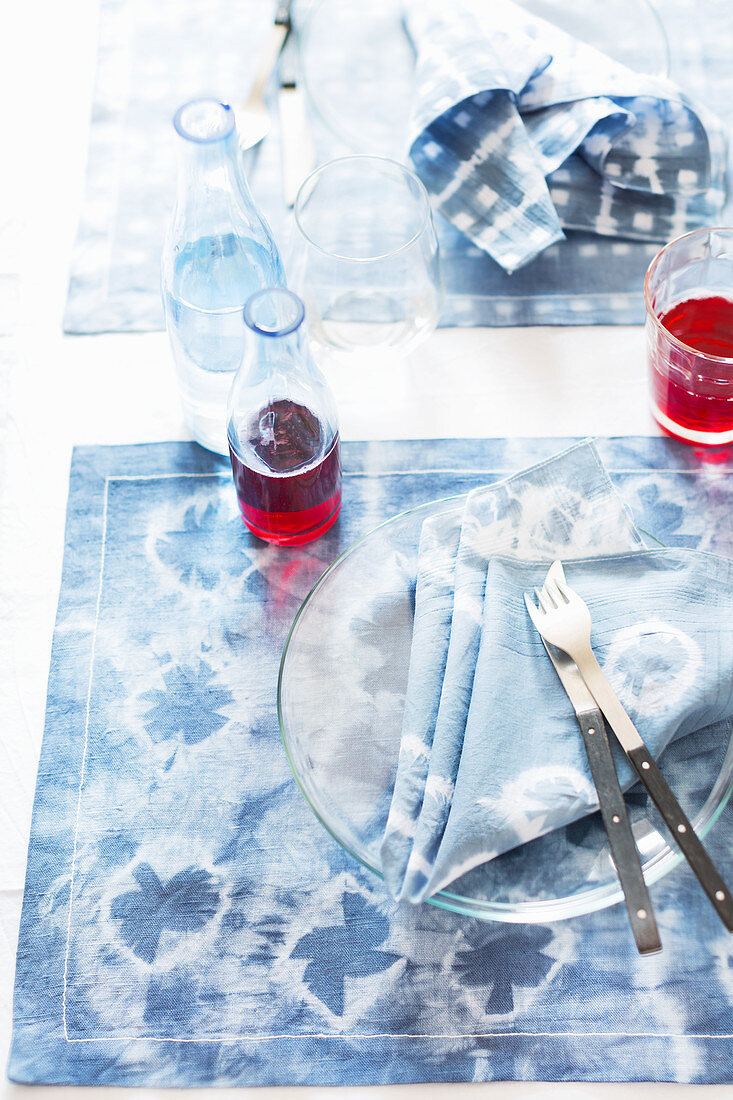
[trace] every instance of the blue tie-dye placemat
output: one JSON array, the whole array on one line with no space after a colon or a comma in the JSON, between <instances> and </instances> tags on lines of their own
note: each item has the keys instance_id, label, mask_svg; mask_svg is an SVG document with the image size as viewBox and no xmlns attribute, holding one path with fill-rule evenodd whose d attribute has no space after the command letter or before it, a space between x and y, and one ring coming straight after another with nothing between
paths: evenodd
<instances>
[{"instance_id":1,"label":"blue tie-dye placemat","mask_svg":"<svg viewBox=\"0 0 733 1100\"><path fill-rule=\"evenodd\" d=\"M358 866L316 822L290 775L278 734L275 699L278 663L288 625L313 581L345 544L402 508L480 485L561 450L562 439L345 443L345 502L338 525L323 540L296 552L266 547L242 529L226 462L186 443L77 449L72 467L63 576L49 679L47 717L35 803L18 953L10 1077L21 1082L145 1085L359 1084L414 1081L591 1080L733 1081L733 943L687 869L679 868L653 890L665 951L648 959L637 956L620 907L565 922L531 926L492 924L456 916L428 905L395 907L380 882ZM733 556L733 452L715 452L706 463L694 450L661 438L601 441L600 452L639 526L673 546L697 546ZM728 808L710 836L710 848L725 874L733 876Z\"/></svg>"},{"instance_id":2,"label":"blue tie-dye placemat","mask_svg":"<svg viewBox=\"0 0 733 1100\"><path fill-rule=\"evenodd\" d=\"M159 288L160 251L175 188L175 138L170 121L177 105L198 94L212 94L236 104L246 96L273 8L262 0L210 0L205 6L193 0L161 0L153 6L142 0L101 0L98 64L91 123L85 200L72 260L64 326L66 332L143 331L164 328ZM449 222L437 216L447 295L442 325L625 324L644 321L642 287L645 270L659 244L610 238L568 230L568 240L552 245L527 266L510 276ZM672 55L671 75L685 92L717 113L729 129L733 116L733 26L727 4L718 0L658 0ZM282 202L277 111L272 134L260 147L249 175L253 190L287 258L293 223ZM314 111L311 117L319 162L351 151L327 129ZM638 26L621 22L616 29L620 40L638 35ZM311 0L299 0L295 9L301 24L311 5ZM555 172L556 203L565 184L562 167ZM351 12L358 27L363 19L363 7L351 0ZM384 102L391 105L395 91L384 83ZM364 49L381 49L379 41L365 41ZM733 214L729 205L720 221L724 225ZM329 68L327 50L318 63ZM361 79L369 79L361 58ZM348 96L347 87L338 89L338 96ZM341 49L336 38L330 48Z\"/></svg>"}]
</instances>

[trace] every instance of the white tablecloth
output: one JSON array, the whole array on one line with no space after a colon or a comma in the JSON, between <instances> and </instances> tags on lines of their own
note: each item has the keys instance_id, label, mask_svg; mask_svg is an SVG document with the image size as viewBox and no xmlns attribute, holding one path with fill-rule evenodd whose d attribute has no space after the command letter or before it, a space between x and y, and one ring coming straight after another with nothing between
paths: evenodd
<instances>
[{"instance_id":1,"label":"white tablecloth","mask_svg":"<svg viewBox=\"0 0 733 1100\"><path fill-rule=\"evenodd\" d=\"M43 729L47 672L60 575L69 460L74 443L127 443L186 438L165 334L62 337L61 326L68 260L80 208L96 43L96 0L76 0L72 6L41 0L35 4L6 4L0 41L1 112L5 154L0 172L0 761L0 1062L4 1067L10 1038L14 961L36 770ZM328 364L345 438L535 435L619 435L657 432L647 408L642 328L523 329L441 330L409 360L390 361L382 355ZM500 1100L531 1097L535 1100L614 1100L631 1094L632 1086L518 1083L477 1086L406 1086L348 1091L388 1097L453 1095L458 1091ZM694 1086L633 1085L636 1100L666 1097L688 1100L704 1093ZM1 1081L0 1100L18 1099L22 1088ZM706 1087L705 1100L731 1096L729 1086ZM293 1093L290 1089L257 1090L262 1100Z\"/></svg>"}]
</instances>

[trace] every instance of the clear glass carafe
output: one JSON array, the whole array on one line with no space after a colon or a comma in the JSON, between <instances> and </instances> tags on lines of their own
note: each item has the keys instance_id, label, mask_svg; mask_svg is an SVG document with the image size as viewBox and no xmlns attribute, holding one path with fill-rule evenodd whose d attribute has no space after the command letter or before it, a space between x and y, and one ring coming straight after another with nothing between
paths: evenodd
<instances>
[{"instance_id":1,"label":"clear glass carafe","mask_svg":"<svg viewBox=\"0 0 733 1100\"><path fill-rule=\"evenodd\" d=\"M251 345L233 384L229 400L227 432L235 486L244 523L258 537L279 545L300 545L319 537L334 523L341 505L341 470L338 427L334 400L328 383L312 359L304 329L304 307L300 299L286 288L272 287L253 295L244 306L244 323L252 335Z\"/></svg>"},{"instance_id":2,"label":"clear glass carafe","mask_svg":"<svg viewBox=\"0 0 733 1100\"><path fill-rule=\"evenodd\" d=\"M212 99L198 99L182 106L174 116L174 126L180 138L177 199L168 229L162 257L162 286L165 314L187 426L196 440L209 449L226 454L226 402L232 379L243 358L247 333L241 319L244 303L257 289L285 282L280 257L268 225L256 208L244 177L231 108Z\"/></svg>"}]
</instances>

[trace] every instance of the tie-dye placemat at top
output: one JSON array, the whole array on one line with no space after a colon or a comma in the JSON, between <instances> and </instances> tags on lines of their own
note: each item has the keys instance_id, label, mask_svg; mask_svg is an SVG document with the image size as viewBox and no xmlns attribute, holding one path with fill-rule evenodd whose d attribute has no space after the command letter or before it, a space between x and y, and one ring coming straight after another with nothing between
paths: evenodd
<instances>
[{"instance_id":1,"label":"tie-dye placemat at top","mask_svg":"<svg viewBox=\"0 0 733 1100\"><path fill-rule=\"evenodd\" d=\"M20 1082L131 1085L361 1084L416 1081L557 1080L733 1082L733 944L689 871L679 867L653 889L665 950L658 956L638 957L621 907L545 926L486 923L427 906L395 905L381 882L359 866L318 824L291 777L279 736L275 702L278 665L288 626L313 581L345 545L401 509L482 485L559 451L566 440L478 440L345 443L345 499L339 524L311 547L287 552L263 545L243 530L225 462L189 443L77 449L72 466L64 567L49 682L46 727L38 776L18 953L10 1077ZM672 546L695 546L733 555L733 452L706 466L690 449L661 438L601 441L601 454L639 526ZM710 849L729 878L733 873L728 809L710 835ZM373 659L361 669L364 689L379 690Z\"/></svg>"},{"instance_id":2,"label":"tie-dye placemat at top","mask_svg":"<svg viewBox=\"0 0 733 1100\"><path fill-rule=\"evenodd\" d=\"M175 191L175 137L170 121L177 106L197 95L214 95L236 105L246 97L275 6L260 0L160 0L152 5L142 0L101 0L97 72L92 111L85 200L72 259L64 329L73 333L156 330L164 328L159 286L160 256L164 233ZM524 268L510 275L439 214L437 219L446 288L442 325L624 324L643 322L643 273L660 245L649 241L630 241L568 230L568 239L554 244ZM671 51L671 76L687 94L713 110L729 128L733 115L733 23L726 3L719 0L658 0ZM293 222L282 201L277 110L273 110L273 130L259 148L249 174L255 198L269 220L287 260ZM379 19L370 36L362 5L352 2L339 12L356 23L363 56L354 59L353 71L363 80L371 76L363 60L383 47ZM375 152L374 148L348 148L331 133L313 110L311 118L319 162L354 151ZM313 5L310 0L296 0L295 11L301 25ZM619 22L618 38L638 35L636 24ZM396 89L383 82L384 103L392 104ZM343 49L335 37L329 47L338 53ZM318 62L329 70L328 50ZM348 85L333 92L348 97ZM728 207L721 223L731 220Z\"/></svg>"}]
</instances>

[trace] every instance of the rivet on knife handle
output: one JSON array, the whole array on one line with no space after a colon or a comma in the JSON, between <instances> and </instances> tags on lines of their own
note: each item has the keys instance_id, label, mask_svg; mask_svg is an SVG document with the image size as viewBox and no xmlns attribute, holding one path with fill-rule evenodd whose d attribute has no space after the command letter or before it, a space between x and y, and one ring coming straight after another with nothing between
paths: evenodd
<instances>
[{"instance_id":1,"label":"rivet on knife handle","mask_svg":"<svg viewBox=\"0 0 733 1100\"><path fill-rule=\"evenodd\" d=\"M733 932L733 900L730 892L708 853L666 782L655 761L645 747L628 750L627 755L690 866L728 930Z\"/></svg>"}]
</instances>

